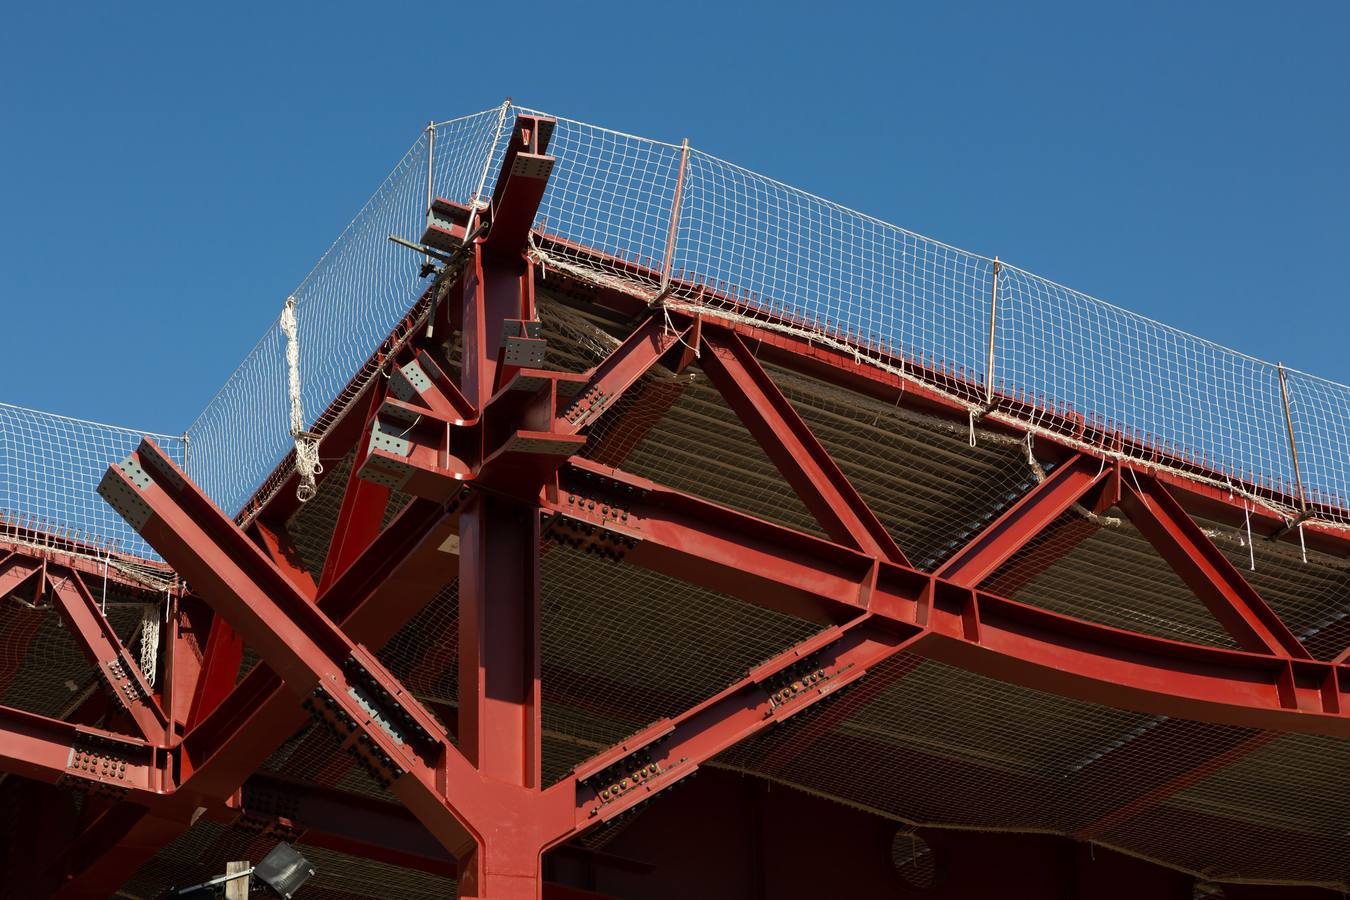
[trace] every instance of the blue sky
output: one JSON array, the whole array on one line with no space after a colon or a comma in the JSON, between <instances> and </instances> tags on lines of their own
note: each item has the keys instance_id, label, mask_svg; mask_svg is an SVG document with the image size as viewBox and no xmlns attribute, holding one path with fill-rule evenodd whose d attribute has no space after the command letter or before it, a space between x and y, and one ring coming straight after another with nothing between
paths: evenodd
<instances>
[{"instance_id":1,"label":"blue sky","mask_svg":"<svg viewBox=\"0 0 1350 900\"><path fill-rule=\"evenodd\" d=\"M4 361L0 400L146 429L181 432L273 319L280 304L427 122L494 105L509 94L521 103L652 137L690 140L711 153L956 245L993 256L1257 356L1350 383L1350 59L1344 51L1350 3L945 4L583 4L11 4L0 30L0 296Z\"/></svg>"}]
</instances>

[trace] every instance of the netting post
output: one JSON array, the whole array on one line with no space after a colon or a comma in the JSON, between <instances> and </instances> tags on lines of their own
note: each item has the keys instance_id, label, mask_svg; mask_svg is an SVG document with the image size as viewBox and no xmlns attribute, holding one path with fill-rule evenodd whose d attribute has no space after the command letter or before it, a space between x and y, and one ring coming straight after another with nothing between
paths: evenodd
<instances>
[{"instance_id":1,"label":"netting post","mask_svg":"<svg viewBox=\"0 0 1350 900\"><path fill-rule=\"evenodd\" d=\"M431 208L434 197L433 188L433 171L436 130L436 124L434 119L429 121L426 130L428 144L427 149L426 179L425 202L424 207L425 223L428 227L431 223ZM426 266L434 265L434 259L429 254L426 258Z\"/></svg>"},{"instance_id":2,"label":"netting post","mask_svg":"<svg viewBox=\"0 0 1350 900\"><path fill-rule=\"evenodd\" d=\"M1300 464L1292 421L1286 374L1283 364L1279 363L1276 367L1278 373L1286 431L1294 471L1295 483L1300 510L1307 513L1307 504L1302 481Z\"/></svg>"},{"instance_id":3,"label":"netting post","mask_svg":"<svg viewBox=\"0 0 1350 900\"><path fill-rule=\"evenodd\" d=\"M496 132L493 141L488 150L476 189L471 200L469 213L465 228L466 236L473 233L478 213L478 205L481 199L497 148L500 144L504 130L506 119L511 106L511 98L507 97L500 108Z\"/></svg>"},{"instance_id":4,"label":"netting post","mask_svg":"<svg viewBox=\"0 0 1350 900\"><path fill-rule=\"evenodd\" d=\"M994 385L996 324L998 300L998 283L1001 266L1000 260L996 256L993 261L993 268L991 298L991 306L988 331L985 398L986 406L992 410Z\"/></svg>"},{"instance_id":5,"label":"netting post","mask_svg":"<svg viewBox=\"0 0 1350 900\"><path fill-rule=\"evenodd\" d=\"M689 152L689 139L682 139L680 163L674 190L668 235L662 272L662 279L658 298L662 298L669 292L681 205Z\"/></svg>"}]
</instances>

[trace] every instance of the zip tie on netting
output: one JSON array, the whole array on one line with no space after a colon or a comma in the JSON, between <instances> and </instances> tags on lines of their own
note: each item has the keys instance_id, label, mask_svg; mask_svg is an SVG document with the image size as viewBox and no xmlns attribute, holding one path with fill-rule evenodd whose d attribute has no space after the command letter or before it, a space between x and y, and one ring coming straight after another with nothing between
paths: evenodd
<instances>
[{"instance_id":1,"label":"zip tie on netting","mask_svg":"<svg viewBox=\"0 0 1350 900\"><path fill-rule=\"evenodd\" d=\"M1307 554L1302 521L1297 526L1297 530L1299 538L1302 560L1303 564L1307 564Z\"/></svg>"},{"instance_id":2,"label":"zip tie on netting","mask_svg":"<svg viewBox=\"0 0 1350 900\"><path fill-rule=\"evenodd\" d=\"M975 418L975 413L973 409L968 409L969 444L969 446L973 448L977 446Z\"/></svg>"},{"instance_id":3,"label":"zip tie on netting","mask_svg":"<svg viewBox=\"0 0 1350 900\"><path fill-rule=\"evenodd\" d=\"M1028 465L1033 467L1037 464L1034 457L1033 448L1034 435L1031 431L1027 431L1025 438L1025 446Z\"/></svg>"},{"instance_id":4,"label":"zip tie on netting","mask_svg":"<svg viewBox=\"0 0 1350 900\"><path fill-rule=\"evenodd\" d=\"M296 304L295 297L287 297L280 321L287 343L286 352L291 431L295 446L296 470L300 480L296 493L299 501L305 503L317 494L316 475L324 470L319 457L319 440L315 433L306 431L302 403L299 364L298 328L294 309Z\"/></svg>"}]
</instances>

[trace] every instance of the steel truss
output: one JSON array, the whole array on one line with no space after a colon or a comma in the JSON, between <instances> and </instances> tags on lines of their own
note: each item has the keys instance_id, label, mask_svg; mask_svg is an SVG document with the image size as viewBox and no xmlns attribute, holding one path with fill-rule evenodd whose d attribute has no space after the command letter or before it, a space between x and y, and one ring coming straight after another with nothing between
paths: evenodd
<instances>
[{"instance_id":1,"label":"steel truss","mask_svg":"<svg viewBox=\"0 0 1350 900\"><path fill-rule=\"evenodd\" d=\"M322 572L306 572L285 530L289 491L279 491L240 528L149 440L108 472L99 490L189 584L175 600L161 689L156 694L109 626L77 568L17 551L0 563L0 592L49 597L109 685L127 734L0 708L0 769L95 795L71 843L43 866L59 897L105 897L202 815L460 878L461 896L506 900L550 895L541 875L543 853L653 798L735 743L820 704L824 710L777 750L766 766L781 766L887 686L885 678L862 676L900 654L916 654L1040 690L1143 712L1261 729L1350 736L1350 665L1315 660L1192 519L1188 509L1223 517L1223 502L1204 488L1046 441L1047 477L932 573L915 568L762 366L760 357L879 395L891 386L820 349L743 324L642 307L600 290L593 299L637 315L632 334L599 365L583 375L544 370L527 237L551 169L549 118L519 116L484 224L430 291L431 325L463 334L459 377L443 372L434 346L418 338L377 363L389 371L324 439L324 456L356 454ZM820 624L823 629L682 714L653 724L547 787L541 780L539 593L541 544L566 544ZM750 516L578 456L589 428L660 361L675 369L698 364L829 537L823 539ZM1242 649L1226 650L1140 635L1063 616L981 590L986 579L1074 505L1122 509ZM453 723L442 724L373 655L432 598L457 568L460 585L458 708ZM264 760L310 719L320 724L407 809L256 774ZM1257 746L1247 741L1127 802L1084 835L1124 820ZM393 489L416 497L385 529L378 524ZM244 641L266 661L235 685ZM180 646L190 633L204 635L201 661ZM946 400L917 391L912 402L942 410Z\"/></svg>"}]
</instances>

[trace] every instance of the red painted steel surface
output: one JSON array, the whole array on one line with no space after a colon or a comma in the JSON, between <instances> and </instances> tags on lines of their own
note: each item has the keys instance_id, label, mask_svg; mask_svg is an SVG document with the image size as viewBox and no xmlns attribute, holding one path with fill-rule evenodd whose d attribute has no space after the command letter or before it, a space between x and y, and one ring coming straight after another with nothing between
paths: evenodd
<instances>
[{"instance_id":1,"label":"red painted steel surface","mask_svg":"<svg viewBox=\"0 0 1350 900\"><path fill-rule=\"evenodd\" d=\"M1315 660L1195 523L1193 513L1232 522L1234 506L1205 485L1094 456L1082 431L1049 440L1050 475L932 573L918 572L759 363L759 357L892 401L895 379L800 340L749 326L632 310L630 300L600 292L599 300L641 315L631 336L585 376L541 371L521 361L534 315L534 265L522 251L549 175L551 120L519 117L480 233L443 317L463 326L462 372L456 387L417 346L393 361L407 382L432 385L393 397L366 393L367 423L348 417L325 437L326 457L359 447L323 574L305 572L280 523L290 500L255 510L250 535L214 507L171 461L148 442L105 479L131 522L192 586L179 615L203 600L216 610L201 662L172 664L165 714L150 694L126 707L143 734L134 738L0 707L0 768L41 781L71 784L122 798L90 816L53 868L68 896L104 896L204 810L219 821L247 813L247 792L278 791L298 800L307 814L276 827L306 827L321 845L433 872L455 864L463 896L501 900L598 893L579 886L544 888L543 853L679 784L727 747L818 704L830 711L767 764L770 772L887 686L867 672L902 653L937 659L990 677L1107 706L1265 730L1164 778L1081 831L1087 836L1129 819L1286 731L1350 737L1350 667ZM822 625L823 630L686 711L643 729L545 790L540 779L539 557L542 526L548 537ZM830 537L817 539L576 456L591 425L662 358L680 368L697 362ZM1084 622L979 589L989 576L1079 501L1099 511L1116 502L1243 649L1202 647ZM458 749L435 720L371 654L442 588L456 568L460 580ZM250 775L303 721L301 701L386 782L426 830L392 808ZM11 557L0 570L0 592L54 585L63 613L92 660L130 664L75 571ZM389 488L365 482L364 454L400 462L389 449L369 450L370 419L382 414L425 416L437 426L410 438L408 492L420 497L381 531ZM796 896L761 870L744 875L755 896ZM911 386L911 404L964 417L946 397ZM241 637L266 661L234 686ZM1344 550L1342 536L1310 530L1310 544ZM324 831L323 819L365 819ZM617 462L625 453L600 449L599 458Z\"/></svg>"}]
</instances>

